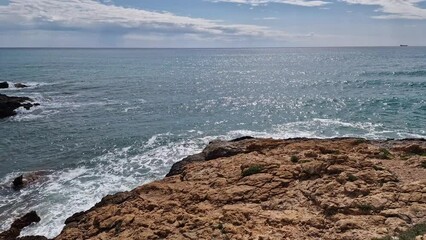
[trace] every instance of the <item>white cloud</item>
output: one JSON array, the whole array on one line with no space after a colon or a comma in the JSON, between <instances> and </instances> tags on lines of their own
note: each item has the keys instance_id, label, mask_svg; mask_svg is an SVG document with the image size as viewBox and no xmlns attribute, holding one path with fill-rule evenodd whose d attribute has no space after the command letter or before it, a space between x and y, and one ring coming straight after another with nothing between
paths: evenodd
<instances>
[{"instance_id":1,"label":"white cloud","mask_svg":"<svg viewBox=\"0 0 426 240\"><path fill-rule=\"evenodd\" d=\"M261 18L254 18L254 20L278 20L281 18L275 17L265 17Z\"/></svg>"},{"instance_id":2,"label":"white cloud","mask_svg":"<svg viewBox=\"0 0 426 240\"><path fill-rule=\"evenodd\" d=\"M330 2L319 0L212 0L210 1L217 2L226 2L242 4L249 4L254 6L261 5L269 3L278 3L295 5L307 7L316 7L323 6L330 3Z\"/></svg>"},{"instance_id":3,"label":"white cloud","mask_svg":"<svg viewBox=\"0 0 426 240\"><path fill-rule=\"evenodd\" d=\"M243 37L272 38L279 39L291 37L296 37L283 31L273 30L267 27L254 25L232 24L225 24L220 21L214 21L201 18L195 18L180 16L165 12L155 12L132 8L128 8L103 4L98 1L86 0L11 0L9 5L4 6L0 6L0 28L19 29L67 30L90 31L119 32L123 35L132 33L145 34L196 34L207 37L211 35L225 37Z\"/></svg>"},{"instance_id":4,"label":"white cloud","mask_svg":"<svg viewBox=\"0 0 426 240\"><path fill-rule=\"evenodd\" d=\"M384 15L374 16L374 18L383 19L426 19L426 9L420 8L417 4L426 1L424 0L340 0L342 1L351 4L371 5L381 7L377 11L385 13Z\"/></svg>"},{"instance_id":5,"label":"white cloud","mask_svg":"<svg viewBox=\"0 0 426 240\"><path fill-rule=\"evenodd\" d=\"M280 18L274 17L264 17L263 20L277 20Z\"/></svg>"}]
</instances>

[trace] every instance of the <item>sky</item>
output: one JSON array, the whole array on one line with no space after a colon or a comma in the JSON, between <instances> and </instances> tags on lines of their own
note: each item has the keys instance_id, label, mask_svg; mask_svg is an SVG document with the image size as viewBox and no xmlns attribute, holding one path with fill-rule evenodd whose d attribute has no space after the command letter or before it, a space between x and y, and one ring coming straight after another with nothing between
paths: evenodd
<instances>
[{"instance_id":1,"label":"sky","mask_svg":"<svg viewBox=\"0 0 426 240\"><path fill-rule=\"evenodd\" d=\"M339 46L398 46L402 44L421 46L426 45L426 0L0 0L0 47L141 47L145 48L228 47L306 47Z\"/></svg>"}]
</instances>

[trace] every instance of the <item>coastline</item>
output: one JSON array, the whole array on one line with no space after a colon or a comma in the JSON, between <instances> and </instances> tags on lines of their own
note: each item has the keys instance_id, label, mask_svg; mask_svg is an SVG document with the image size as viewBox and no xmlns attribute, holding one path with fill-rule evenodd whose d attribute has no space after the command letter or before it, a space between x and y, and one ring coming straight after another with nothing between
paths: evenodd
<instances>
[{"instance_id":1,"label":"coastline","mask_svg":"<svg viewBox=\"0 0 426 240\"><path fill-rule=\"evenodd\" d=\"M52 238L59 234L67 217L92 207L106 195L133 189L143 184L161 179L168 173L172 164L190 155L201 151L212 140L218 138L227 140L246 135L277 138L308 137L323 138L348 136L374 139L426 137L423 96L425 71L422 64L424 49L409 48L400 50L380 48L339 48L313 49L277 49L143 50L68 50L54 49L39 51L30 49L2 50L1 55L5 67L1 70L1 82L6 81L10 88L0 90L6 96L28 97L41 104L28 110L21 107L15 110L16 115L1 120L0 163L0 190L2 196L0 219L0 232L7 230L14 220L35 209L41 218L40 222L23 230L22 235L43 235ZM17 193L9 188L13 179L21 175L27 177L40 170L49 172L31 185ZM28 87L17 88L19 82Z\"/></svg>"},{"instance_id":2,"label":"coastline","mask_svg":"<svg viewBox=\"0 0 426 240\"><path fill-rule=\"evenodd\" d=\"M55 239L205 239L211 238L222 239L370 239L396 235L415 225L426 221L426 139L385 140L368 140L356 138L316 139L290 139L282 140L243 138L232 141L216 141L209 144L201 153L190 156L175 164L164 179L140 186L130 191L107 196L89 210L75 214L65 221L66 226Z\"/></svg>"}]
</instances>

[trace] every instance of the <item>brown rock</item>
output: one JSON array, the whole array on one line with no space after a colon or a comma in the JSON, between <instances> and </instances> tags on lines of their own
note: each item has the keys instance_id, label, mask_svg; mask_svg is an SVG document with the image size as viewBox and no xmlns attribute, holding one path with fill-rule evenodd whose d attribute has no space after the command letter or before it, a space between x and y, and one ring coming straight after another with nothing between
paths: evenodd
<instances>
[{"instance_id":1,"label":"brown rock","mask_svg":"<svg viewBox=\"0 0 426 240\"><path fill-rule=\"evenodd\" d=\"M348 230L360 229L362 224L362 222L352 219L344 219L340 220L335 224L338 230L344 232Z\"/></svg>"},{"instance_id":2,"label":"brown rock","mask_svg":"<svg viewBox=\"0 0 426 240\"><path fill-rule=\"evenodd\" d=\"M426 234L425 234L421 236L416 236L415 240L426 240Z\"/></svg>"},{"instance_id":3,"label":"brown rock","mask_svg":"<svg viewBox=\"0 0 426 240\"><path fill-rule=\"evenodd\" d=\"M77 214L67 219L65 228L56 240L69 239L322 239L326 240L339 239L361 240L387 235L394 236L411 226L426 221L426 169L417 169L416 181L411 181L406 172L397 169L410 168L400 157L401 153L394 146L403 147L416 144L423 148L426 142L421 140L360 141L359 139L330 139L324 140L302 139L275 140L246 138L231 142L211 142L202 153L187 157L181 162L176 164L167 177L162 180L144 185L131 191L108 196L90 210ZM384 147L392 149L393 159L378 159L373 153ZM290 162L290 157L296 155L312 158L308 161ZM258 166L257 170L245 175L241 173L252 166ZM315 158L311 152L319 152Z\"/></svg>"}]
</instances>

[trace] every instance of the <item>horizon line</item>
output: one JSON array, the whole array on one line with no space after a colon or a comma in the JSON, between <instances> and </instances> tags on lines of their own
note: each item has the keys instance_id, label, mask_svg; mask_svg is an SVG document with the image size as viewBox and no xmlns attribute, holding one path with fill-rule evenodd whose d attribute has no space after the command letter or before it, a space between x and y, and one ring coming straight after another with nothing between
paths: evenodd
<instances>
[{"instance_id":1,"label":"horizon line","mask_svg":"<svg viewBox=\"0 0 426 240\"><path fill-rule=\"evenodd\" d=\"M403 46L399 45L392 45L376 46L373 45L369 46L302 46L299 47L295 46L290 46L282 47L284 46L276 47L1 47L0 45L0 49L265 49L272 48L270 49L283 48L399 48ZM408 47L426 47L426 45L408 45Z\"/></svg>"}]
</instances>

